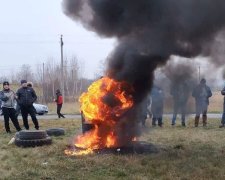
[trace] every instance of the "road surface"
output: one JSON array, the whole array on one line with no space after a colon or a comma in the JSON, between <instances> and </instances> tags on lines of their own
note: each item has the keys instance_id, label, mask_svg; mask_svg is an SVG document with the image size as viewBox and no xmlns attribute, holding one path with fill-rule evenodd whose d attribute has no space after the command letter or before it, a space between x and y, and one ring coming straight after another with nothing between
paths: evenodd
<instances>
[{"instance_id":1,"label":"road surface","mask_svg":"<svg viewBox=\"0 0 225 180\"><path fill-rule=\"evenodd\" d=\"M41 120L51 120L58 119L58 116L53 114L52 115L48 114L49 115L37 115L37 118ZM65 115L66 119L69 119L80 120L81 116L77 114L67 114L69 115ZM221 119L222 115L222 114L213 113L209 113L208 115L208 119L209 118ZM165 114L164 117L168 118L172 118L172 114ZM196 115L193 114L189 115L189 117L187 117L187 119L191 117L191 118L195 118L193 117ZM3 116L0 116L0 120L3 120ZM22 118L20 115L18 119L22 119Z\"/></svg>"}]
</instances>

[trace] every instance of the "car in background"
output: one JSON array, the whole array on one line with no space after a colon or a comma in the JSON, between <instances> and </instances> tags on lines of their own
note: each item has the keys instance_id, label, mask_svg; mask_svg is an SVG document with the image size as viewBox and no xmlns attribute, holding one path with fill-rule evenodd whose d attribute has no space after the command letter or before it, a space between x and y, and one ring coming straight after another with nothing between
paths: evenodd
<instances>
[{"instance_id":1,"label":"car in background","mask_svg":"<svg viewBox=\"0 0 225 180\"><path fill-rule=\"evenodd\" d=\"M47 114L48 112L48 107L45 105L34 103L33 104L33 105L36 111L36 114L41 115Z\"/></svg>"},{"instance_id":2,"label":"car in background","mask_svg":"<svg viewBox=\"0 0 225 180\"><path fill-rule=\"evenodd\" d=\"M36 114L41 115L47 114L48 112L48 107L45 105L34 103L33 102L34 109L35 107ZM4 114L2 112L2 107L0 104L0 115ZM15 105L15 110L16 108L16 103ZM0 103L1 105L1 101Z\"/></svg>"}]
</instances>

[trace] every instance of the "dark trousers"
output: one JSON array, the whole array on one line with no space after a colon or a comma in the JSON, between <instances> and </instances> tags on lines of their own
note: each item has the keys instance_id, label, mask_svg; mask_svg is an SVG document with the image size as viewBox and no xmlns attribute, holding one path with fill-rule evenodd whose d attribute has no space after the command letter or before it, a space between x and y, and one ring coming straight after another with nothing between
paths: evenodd
<instances>
[{"instance_id":1,"label":"dark trousers","mask_svg":"<svg viewBox=\"0 0 225 180\"><path fill-rule=\"evenodd\" d=\"M158 126L162 126L163 122L162 124L162 117L157 117L159 118L154 117L154 114L152 120L152 125L155 126L158 119Z\"/></svg>"},{"instance_id":2,"label":"dark trousers","mask_svg":"<svg viewBox=\"0 0 225 180\"><path fill-rule=\"evenodd\" d=\"M5 128L6 132L10 132L9 120L10 118L12 122L17 131L20 131L21 129L19 125L18 120L16 116L16 110L13 108L9 108L3 107L2 110L3 110L4 120Z\"/></svg>"},{"instance_id":3,"label":"dark trousers","mask_svg":"<svg viewBox=\"0 0 225 180\"><path fill-rule=\"evenodd\" d=\"M174 108L173 106L174 109L172 121L172 124L175 124L176 122L177 115L180 109L182 123L185 123L186 107L186 104L182 103L178 103L174 102Z\"/></svg>"},{"instance_id":4,"label":"dark trousers","mask_svg":"<svg viewBox=\"0 0 225 180\"><path fill-rule=\"evenodd\" d=\"M225 103L224 101L223 108L223 112L222 117L221 124L225 125Z\"/></svg>"},{"instance_id":5,"label":"dark trousers","mask_svg":"<svg viewBox=\"0 0 225 180\"><path fill-rule=\"evenodd\" d=\"M20 108L21 108L21 112L23 120L24 126L28 131L29 129L28 118L28 114L30 114L32 120L34 125L35 125L35 129L39 130L37 129L39 129L38 119L37 121L35 109L33 106L34 105L26 106L21 105Z\"/></svg>"},{"instance_id":6,"label":"dark trousers","mask_svg":"<svg viewBox=\"0 0 225 180\"><path fill-rule=\"evenodd\" d=\"M63 117L64 118L65 118L63 114L61 114L62 104L57 104L57 113L59 118Z\"/></svg>"},{"instance_id":7,"label":"dark trousers","mask_svg":"<svg viewBox=\"0 0 225 180\"><path fill-rule=\"evenodd\" d=\"M16 113L17 119L19 115L21 110L19 104L17 102L16 109Z\"/></svg>"}]
</instances>

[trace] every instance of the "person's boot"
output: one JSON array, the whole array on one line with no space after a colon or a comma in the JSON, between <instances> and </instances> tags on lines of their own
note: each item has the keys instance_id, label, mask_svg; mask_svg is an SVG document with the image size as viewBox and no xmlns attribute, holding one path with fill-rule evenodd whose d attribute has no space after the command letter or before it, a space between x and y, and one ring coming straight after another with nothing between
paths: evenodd
<instances>
[{"instance_id":1,"label":"person's boot","mask_svg":"<svg viewBox=\"0 0 225 180\"><path fill-rule=\"evenodd\" d=\"M225 124L222 124L218 127L220 128L224 128L225 126Z\"/></svg>"},{"instance_id":2,"label":"person's boot","mask_svg":"<svg viewBox=\"0 0 225 180\"><path fill-rule=\"evenodd\" d=\"M195 118L195 127L198 127L199 122L199 118L201 117L197 116Z\"/></svg>"},{"instance_id":3,"label":"person's boot","mask_svg":"<svg viewBox=\"0 0 225 180\"><path fill-rule=\"evenodd\" d=\"M156 125L156 118L152 118L152 126L155 127Z\"/></svg>"},{"instance_id":4,"label":"person's boot","mask_svg":"<svg viewBox=\"0 0 225 180\"><path fill-rule=\"evenodd\" d=\"M173 116L171 125L174 126L176 123L176 117L174 117Z\"/></svg>"},{"instance_id":5,"label":"person's boot","mask_svg":"<svg viewBox=\"0 0 225 180\"><path fill-rule=\"evenodd\" d=\"M207 115L203 115L203 125L204 127L207 126Z\"/></svg>"},{"instance_id":6,"label":"person's boot","mask_svg":"<svg viewBox=\"0 0 225 180\"><path fill-rule=\"evenodd\" d=\"M6 130L7 133L10 134L11 134L11 131L10 130Z\"/></svg>"},{"instance_id":7,"label":"person's boot","mask_svg":"<svg viewBox=\"0 0 225 180\"><path fill-rule=\"evenodd\" d=\"M62 118L66 118L65 117L62 113L61 116Z\"/></svg>"},{"instance_id":8,"label":"person's boot","mask_svg":"<svg viewBox=\"0 0 225 180\"><path fill-rule=\"evenodd\" d=\"M158 126L161 127L162 127L163 123L162 122L162 118L158 118Z\"/></svg>"}]
</instances>

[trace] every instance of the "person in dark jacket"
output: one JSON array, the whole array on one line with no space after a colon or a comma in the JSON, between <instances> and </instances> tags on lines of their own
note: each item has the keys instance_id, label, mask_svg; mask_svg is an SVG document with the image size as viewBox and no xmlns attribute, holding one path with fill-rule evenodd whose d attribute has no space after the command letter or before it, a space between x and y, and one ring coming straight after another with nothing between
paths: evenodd
<instances>
[{"instance_id":1,"label":"person in dark jacket","mask_svg":"<svg viewBox=\"0 0 225 180\"><path fill-rule=\"evenodd\" d=\"M223 110L222 118L221 123L220 127L219 125L220 128L225 127L225 85L223 89L222 89L221 93L224 97Z\"/></svg>"},{"instance_id":2,"label":"person in dark jacket","mask_svg":"<svg viewBox=\"0 0 225 180\"><path fill-rule=\"evenodd\" d=\"M16 113L17 119L21 111L21 109L19 105L19 103L17 103L16 106ZM33 88L33 83L31 82L27 82L27 87ZM35 109L34 107L34 111L37 111ZM27 116L28 118L28 113Z\"/></svg>"},{"instance_id":3,"label":"person in dark jacket","mask_svg":"<svg viewBox=\"0 0 225 180\"><path fill-rule=\"evenodd\" d=\"M10 118L12 122L17 131L20 131L21 129L19 124L18 121L16 114L16 109L15 111L14 106L16 102L16 94L11 90L9 86L9 82L8 81L4 81L6 82L3 82L3 89L0 93L0 98L2 102L2 109L4 117L4 119L5 129L7 133L11 133L9 124L9 120Z\"/></svg>"},{"instance_id":4,"label":"person in dark jacket","mask_svg":"<svg viewBox=\"0 0 225 180\"><path fill-rule=\"evenodd\" d=\"M27 86L27 81L25 80L21 80L21 85L23 86L19 89L18 90L16 94L17 94L17 103L18 103L20 107L23 120L24 126L28 131L29 129L28 118L28 114L30 114L32 120L34 125L35 125L35 129L37 130L39 129L39 125L38 121L36 117L35 108L33 107L33 103L37 100L37 96L36 93L33 88Z\"/></svg>"},{"instance_id":5,"label":"person in dark jacket","mask_svg":"<svg viewBox=\"0 0 225 180\"><path fill-rule=\"evenodd\" d=\"M206 126L207 124L207 112L209 103L209 99L212 95L211 89L206 85L206 81L203 77L203 79L201 79L200 84L195 87L192 93L192 95L195 99L196 107L195 126L196 127L198 127L200 116L202 113L203 117L202 115L203 122L203 126Z\"/></svg>"},{"instance_id":6,"label":"person in dark jacket","mask_svg":"<svg viewBox=\"0 0 225 180\"><path fill-rule=\"evenodd\" d=\"M172 86L170 93L173 97L173 110L172 125L173 127L176 123L176 120L178 112L180 111L181 115L181 122L182 126L186 126L185 118L186 112L187 103L189 96L189 90L188 85L184 82L180 82Z\"/></svg>"},{"instance_id":7,"label":"person in dark jacket","mask_svg":"<svg viewBox=\"0 0 225 180\"><path fill-rule=\"evenodd\" d=\"M156 122L158 121L158 126L162 127L163 123L162 121L163 111L164 98L164 94L161 88L160 88L156 86L155 85L152 89L151 94L152 106L151 104L152 120L152 126L156 126Z\"/></svg>"},{"instance_id":8,"label":"person in dark jacket","mask_svg":"<svg viewBox=\"0 0 225 180\"><path fill-rule=\"evenodd\" d=\"M57 89L56 92L56 98L53 100L56 102L57 106L57 110L58 118L62 118L60 117L65 118L65 117L62 113L61 115L61 111L63 103L63 97L59 89Z\"/></svg>"},{"instance_id":9,"label":"person in dark jacket","mask_svg":"<svg viewBox=\"0 0 225 180\"><path fill-rule=\"evenodd\" d=\"M147 96L140 104L139 109L139 113L140 111L139 116L140 121L141 119L142 127L145 127L146 123L147 116L148 110L147 108L149 103L149 99Z\"/></svg>"}]
</instances>

